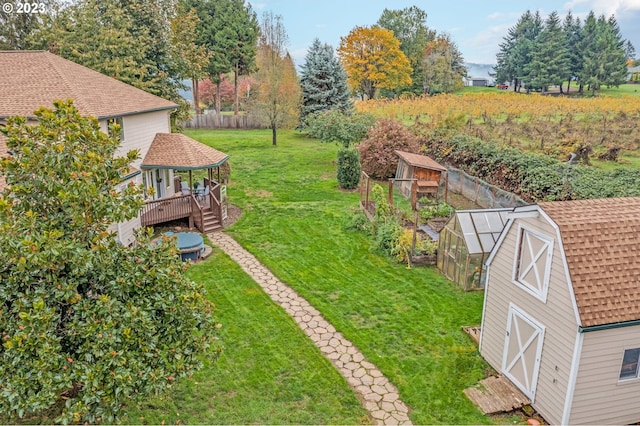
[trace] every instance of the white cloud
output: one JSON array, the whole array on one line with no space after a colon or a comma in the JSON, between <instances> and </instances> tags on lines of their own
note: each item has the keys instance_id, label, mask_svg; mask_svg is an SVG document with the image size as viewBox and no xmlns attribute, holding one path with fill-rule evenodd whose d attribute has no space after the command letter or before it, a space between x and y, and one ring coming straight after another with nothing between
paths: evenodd
<instances>
[{"instance_id":1,"label":"white cloud","mask_svg":"<svg viewBox=\"0 0 640 426\"><path fill-rule=\"evenodd\" d=\"M640 11L640 0L572 0L564 4L565 10L579 10L583 13L593 10L596 15L604 14L606 16L614 15L618 18L622 17L623 14L634 11Z\"/></svg>"},{"instance_id":2,"label":"white cloud","mask_svg":"<svg viewBox=\"0 0 640 426\"><path fill-rule=\"evenodd\" d=\"M466 62L475 63L495 63L499 45L502 41L508 30L513 24L505 24L492 26L479 32L473 36L464 40L459 47L463 53L464 58Z\"/></svg>"}]
</instances>

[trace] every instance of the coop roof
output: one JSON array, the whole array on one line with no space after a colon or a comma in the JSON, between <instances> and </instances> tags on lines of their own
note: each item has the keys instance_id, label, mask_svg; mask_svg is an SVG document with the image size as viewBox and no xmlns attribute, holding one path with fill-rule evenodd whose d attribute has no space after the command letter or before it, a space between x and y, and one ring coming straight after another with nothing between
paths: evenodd
<instances>
[{"instance_id":1,"label":"coop roof","mask_svg":"<svg viewBox=\"0 0 640 426\"><path fill-rule=\"evenodd\" d=\"M456 211L454 215L446 226L454 229L463 236L469 254L489 253L493 248L501 233L507 221L507 213L514 210L511 208L503 208L499 209L463 210Z\"/></svg>"},{"instance_id":2,"label":"coop roof","mask_svg":"<svg viewBox=\"0 0 640 426\"><path fill-rule=\"evenodd\" d=\"M441 171L446 171L447 169L443 166L438 163L434 160L427 156L396 150L395 151L396 155L408 164L417 167Z\"/></svg>"},{"instance_id":3,"label":"coop roof","mask_svg":"<svg viewBox=\"0 0 640 426\"><path fill-rule=\"evenodd\" d=\"M539 207L556 223L559 229L578 309L583 327L626 322L640 320L640 263L638 259L640 252L640 197L604 199L540 203Z\"/></svg>"}]
</instances>

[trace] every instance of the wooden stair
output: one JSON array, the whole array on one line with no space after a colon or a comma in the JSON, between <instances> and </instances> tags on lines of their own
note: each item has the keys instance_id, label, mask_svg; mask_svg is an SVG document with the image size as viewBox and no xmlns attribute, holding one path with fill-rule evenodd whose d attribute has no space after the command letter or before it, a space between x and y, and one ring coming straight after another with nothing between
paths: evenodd
<instances>
[{"instance_id":1,"label":"wooden stair","mask_svg":"<svg viewBox=\"0 0 640 426\"><path fill-rule=\"evenodd\" d=\"M203 223L200 227L201 232L205 234L211 232L218 230L222 228L222 224L220 220L214 213L210 208L203 208Z\"/></svg>"}]
</instances>

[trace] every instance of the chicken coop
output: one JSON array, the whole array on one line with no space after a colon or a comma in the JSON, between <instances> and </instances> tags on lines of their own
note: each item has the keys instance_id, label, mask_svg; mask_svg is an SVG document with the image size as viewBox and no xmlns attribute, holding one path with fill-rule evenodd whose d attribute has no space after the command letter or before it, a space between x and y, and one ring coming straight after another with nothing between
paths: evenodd
<instances>
[{"instance_id":1,"label":"chicken coop","mask_svg":"<svg viewBox=\"0 0 640 426\"><path fill-rule=\"evenodd\" d=\"M410 200L414 211L417 206L418 200L424 197L431 198L437 202L442 194L446 203L447 199L447 169L428 156L401 151L394 151L399 158L395 178L395 183L402 194Z\"/></svg>"}]
</instances>

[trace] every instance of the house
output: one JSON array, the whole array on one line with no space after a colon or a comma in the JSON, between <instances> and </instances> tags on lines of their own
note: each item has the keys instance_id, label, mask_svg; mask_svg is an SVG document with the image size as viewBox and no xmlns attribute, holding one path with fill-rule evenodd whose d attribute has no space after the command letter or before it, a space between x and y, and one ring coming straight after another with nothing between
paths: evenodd
<instances>
[{"instance_id":1,"label":"house","mask_svg":"<svg viewBox=\"0 0 640 426\"><path fill-rule=\"evenodd\" d=\"M161 167L145 166L142 161L150 154L152 143L158 134L167 134L171 132L170 113L177 108L176 104L45 51L0 51L0 68L2 76L0 80L0 125L9 116L22 116L33 118L33 111L42 106L51 108L54 100L71 98L81 114L96 117L103 131L107 133L110 122L121 125L121 145L115 155L122 155L131 150L139 150L139 158L131 164L131 174L122 178L121 187L130 183L141 184L154 191L147 191L149 203L165 198L171 203L182 202L189 207L181 209L186 217L192 218L195 210L201 218L210 207L193 204L198 201L195 196L184 195L185 199L177 201L174 179L174 169L165 164ZM142 225L139 217L130 221L112 225L121 244L130 245L134 240L133 231ZM0 155L7 155L5 138L0 135ZM173 151L169 153L177 163L185 159L181 154ZM215 200L207 200L205 204L214 205L215 213L220 212ZM201 168L218 167L222 164L207 164ZM0 183L0 191L7 185L2 179ZM153 150L167 149L165 144ZM201 144L205 151L210 148ZM212 189L210 197L214 198Z\"/></svg>"},{"instance_id":2,"label":"house","mask_svg":"<svg viewBox=\"0 0 640 426\"><path fill-rule=\"evenodd\" d=\"M428 156L395 150L395 154L399 157L394 182L399 185L400 192L406 197L411 199L412 206L415 210L417 201L423 196L431 196L437 199L439 195L441 185L443 185L444 197L445 203L447 198L447 184L446 179L447 173L447 169Z\"/></svg>"},{"instance_id":3,"label":"house","mask_svg":"<svg viewBox=\"0 0 640 426\"><path fill-rule=\"evenodd\" d=\"M508 214L505 228L486 262L487 276L480 341L480 352L493 368L502 373L530 398L533 407L551 424L627 424L640 422L640 405L637 398L640 393L640 239L640 197L541 203L537 205L518 207Z\"/></svg>"},{"instance_id":4,"label":"house","mask_svg":"<svg viewBox=\"0 0 640 426\"><path fill-rule=\"evenodd\" d=\"M465 290L480 290L484 288L486 278L484 264L505 226L507 213L512 211L512 208L500 208L498 209L463 210L456 211L447 222L439 234L437 256L437 267L448 279L458 284L459 287Z\"/></svg>"}]
</instances>

